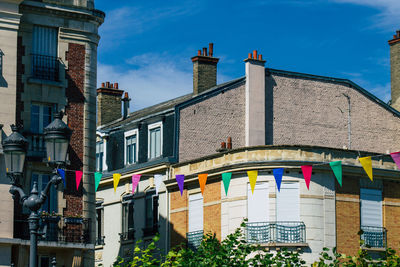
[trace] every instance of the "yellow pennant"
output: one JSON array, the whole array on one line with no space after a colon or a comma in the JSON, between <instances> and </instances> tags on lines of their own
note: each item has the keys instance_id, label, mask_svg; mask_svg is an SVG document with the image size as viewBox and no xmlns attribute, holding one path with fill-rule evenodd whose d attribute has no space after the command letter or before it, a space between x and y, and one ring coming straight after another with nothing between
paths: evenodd
<instances>
[{"instance_id":1,"label":"yellow pennant","mask_svg":"<svg viewBox=\"0 0 400 267\"><path fill-rule=\"evenodd\" d=\"M247 171L248 176L252 192L253 195L254 191L254 190L258 174L258 171Z\"/></svg>"},{"instance_id":2,"label":"yellow pennant","mask_svg":"<svg viewBox=\"0 0 400 267\"><path fill-rule=\"evenodd\" d=\"M359 158L359 160L361 164L371 181L373 181L372 163L371 157L372 156L367 156L369 157L365 157Z\"/></svg>"},{"instance_id":3,"label":"yellow pennant","mask_svg":"<svg viewBox=\"0 0 400 267\"><path fill-rule=\"evenodd\" d=\"M206 183L208 174L199 174L198 177L200 187L202 195L204 194L204 190Z\"/></svg>"},{"instance_id":4,"label":"yellow pennant","mask_svg":"<svg viewBox=\"0 0 400 267\"><path fill-rule=\"evenodd\" d=\"M118 186L121 175L122 174L116 173L114 173L113 176L114 192L116 192L117 186Z\"/></svg>"}]
</instances>

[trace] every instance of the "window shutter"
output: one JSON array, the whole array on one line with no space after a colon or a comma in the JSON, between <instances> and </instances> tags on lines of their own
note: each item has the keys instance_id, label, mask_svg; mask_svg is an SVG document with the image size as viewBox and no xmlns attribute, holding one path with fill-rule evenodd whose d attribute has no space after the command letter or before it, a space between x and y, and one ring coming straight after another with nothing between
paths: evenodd
<instances>
[{"instance_id":1,"label":"window shutter","mask_svg":"<svg viewBox=\"0 0 400 267\"><path fill-rule=\"evenodd\" d=\"M300 221L300 211L299 182L282 182L280 191L281 192L277 191L276 196L276 215L277 221Z\"/></svg>"},{"instance_id":2,"label":"window shutter","mask_svg":"<svg viewBox=\"0 0 400 267\"><path fill-rule=\"evenodd\" d=\"M189 232L191 232L203 230L203 198L200 192L199 194L195 194L189 195Z\"/></svg>"},{"instance_id":3,"label":"window shutter","mask_svg":"<svg viewBox=\"0 0 400 267\"><path fill-rule=\"evenodd\" d=\"M253 195L249 183L248 186L247 207L248 209L248 223L259 222L265 222L269 221L269 201L268 182L261 183L256 183Z\"/></svg>"},{"instance_id":4,"label":"window shutter","mask_svg":"<svg viewBox=\"0 0 400 267\"><path fill-rule=\"evenodd\" d=\"M382 190L361 188L360 190L361 206L361 226L369 226L382 227Z\"/></svg>"}]
</instances>

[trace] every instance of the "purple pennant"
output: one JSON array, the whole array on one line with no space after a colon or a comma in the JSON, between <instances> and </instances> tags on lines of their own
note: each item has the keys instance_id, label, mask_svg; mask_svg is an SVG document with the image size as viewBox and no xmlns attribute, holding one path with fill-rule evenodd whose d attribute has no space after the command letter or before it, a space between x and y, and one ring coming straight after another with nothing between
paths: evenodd
<instances>
[{"instance_id":1,"label":"purple pennant","mask_svg":"<svg viewBox=\"0 0 400 267\"><path fill-rule=\"evenodd\" d=\"M278 190L280 192L281 183L284 170L283 168L275 168L277 169L273 169L273 174L275 178Z\"/></svg>"},{"instance_id":2,"label":"purple pennant","mask_svg":"<svg viewBox=\"0 0 400 267\"><path fill-rule=\"evenodd\" d=\"M57 169L57 172L61 177L63 181L64 186L66 186L65 175L65 170L61 169Z\"/></svg>"},{"instance_id":3,"label":"purple pennant","mask_svg":"<svg viewBox=\"0 0 400 267\"><path fill-rule=\"evenodd\" d=\"M178 186L182 197L184 185L184 175L176 175L176 180L178 184Z\"/></svg>"},{"instance_id":4,"label":"purple pennant","mask_svg":"<svg viewBox=\"0 0 400 267\"><path fill-rule=\"evenodd\" d=\"M400 169L400 152L393 152L395 153L390 153L391 156L396 165L397 165L398 169Z\"/></svg>"}]
</instances>

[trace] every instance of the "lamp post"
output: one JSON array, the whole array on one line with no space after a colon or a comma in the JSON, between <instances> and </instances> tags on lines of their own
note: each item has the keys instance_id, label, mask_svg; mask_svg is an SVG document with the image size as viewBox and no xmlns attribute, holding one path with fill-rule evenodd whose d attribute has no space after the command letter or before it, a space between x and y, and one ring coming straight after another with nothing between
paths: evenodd
<instances>
[{"instance_id":1,"label":"lamp post","mask_svg":"<svg viewBox=\"0 0 400 267\"><path fill-rule=\"evenodd\" d=\"M14 199L19 194L21 204L26 207L31 211L30 215L28 219L30 234L30 267L37 267L37 236L43 234L39 232L39 210L45 201L49 193L51 184L57 185L63 180L57 172L57 168L65 165L66 156L70 138L72 131L62 120L63 113L61 113L55 115L55 119L44 129L46 150L48 163L54 169L53 176L42 192L38 192L37 182L34 182L33 187L29 195L25 194L20 181L23 177L23 169L27 148L28 141L19 133L16 126L11 126L13 133L4 139L2 144L5 157L7 175L10 179L12 185L9 190Z\"/></svg>"}]
</instances>

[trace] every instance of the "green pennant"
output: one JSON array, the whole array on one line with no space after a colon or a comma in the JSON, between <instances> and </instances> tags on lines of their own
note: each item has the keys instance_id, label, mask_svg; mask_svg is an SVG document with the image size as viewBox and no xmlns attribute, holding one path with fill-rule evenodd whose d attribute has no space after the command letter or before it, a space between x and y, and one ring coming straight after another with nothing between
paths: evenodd
<instances>
[{"instance_id":1,"label":"green pennant","mask_svg":"<svg viewBox=\"0 0 400 267\"><path fill-rule=\"evenodd\" d=\"M341 161L334 161L329 163L332 170L337 180L341 187L342 185L342 165Z\"/></svg>"},{"instance_id":2,"label":"green pennant","mask_svg":"<svg viewBox=\"0 0 400 267\"><path fill-rule=\"evenodd\" d=\"M224 187L226 195L228 194L228 191L232 174L231 172L226 172L228 173L222 173L222 178L224 185Z\"/></svg>"},{"instance_id":3,"label":"green pennant","mask_svg":"<svg viewBox=\"0 0 400 267\"><path fill-rule=\"evenodd\" d=\"M96 172L94 173L95 181L95 191L96 193L101 179L102 177L102 173L100 172Z\"/></svg>"}]
</instances>

